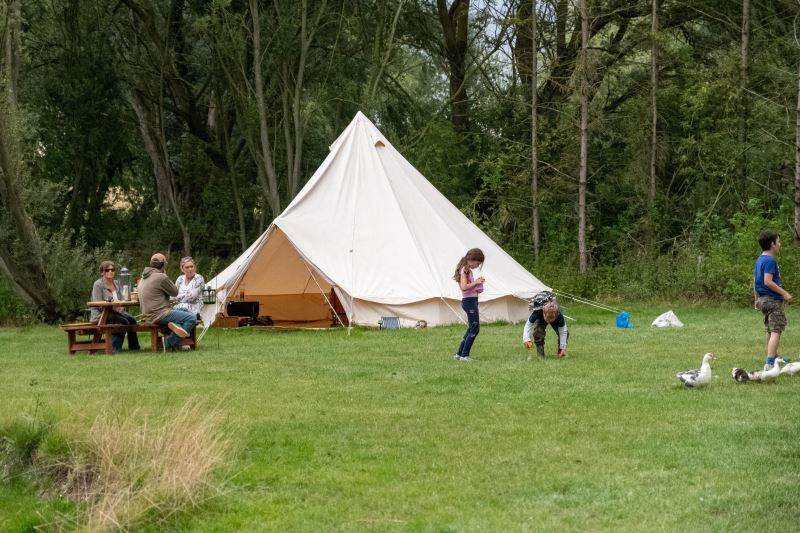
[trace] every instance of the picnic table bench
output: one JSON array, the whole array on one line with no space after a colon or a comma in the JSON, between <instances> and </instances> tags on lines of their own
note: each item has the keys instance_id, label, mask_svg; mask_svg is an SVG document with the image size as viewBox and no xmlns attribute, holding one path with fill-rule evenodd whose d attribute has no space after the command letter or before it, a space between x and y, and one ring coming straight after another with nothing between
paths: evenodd
<instances>
[{"instance_id":1,"label":"picnic table bench","mask_svg":"<svg viewBox=\"0 0 800 533\"><path fill-rule=\"evenodd\" d=\"M172 332L165 326L145 323L136 325L108 324L107 322L110 311L113 307L130 307L138 304L138 302L122 301L124 302L87 302L88 307L101 307L101 316L97 323L88 322L65 324L60 327L67 333L69 354L74 354L79 351L87 351L91 353L101 351L107 354L113 354L112 337L114 333L141 332L149 332L151 341L150 345L153 352L163 351L163 337L168 335ZM188 338L182 339L181 344L188 346L193 350L197 347L195 327Z\"/></svg>"}]
</instances>

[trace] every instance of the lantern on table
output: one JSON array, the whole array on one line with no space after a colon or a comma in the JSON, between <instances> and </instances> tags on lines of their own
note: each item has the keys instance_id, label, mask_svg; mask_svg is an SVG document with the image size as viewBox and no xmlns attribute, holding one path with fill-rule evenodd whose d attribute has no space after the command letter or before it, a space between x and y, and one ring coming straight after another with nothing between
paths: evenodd
<instances>
[{"instance_id":1,"label":"lantern on table","mask_svg":"<svg viewBox=\"0 0 800 533\"><path fill-rule=\"evenodd\" d=\"M119 296L120 300L124 301L128 301L130 298L132 287L132 277L130 271L126 267L122 267L119 274L118 279L119 291Z\"/></svg>"},{"instance_id":2,"label":"lantern on table","mask_svg":"<svg viewBox=\"0 0 800 533\"><path fill-rule=\"evenodd\" d=\"M210 286L206 286L203 292L203 304L212 304L216 303L216 291Z\"/></svg>"}]
</instances>

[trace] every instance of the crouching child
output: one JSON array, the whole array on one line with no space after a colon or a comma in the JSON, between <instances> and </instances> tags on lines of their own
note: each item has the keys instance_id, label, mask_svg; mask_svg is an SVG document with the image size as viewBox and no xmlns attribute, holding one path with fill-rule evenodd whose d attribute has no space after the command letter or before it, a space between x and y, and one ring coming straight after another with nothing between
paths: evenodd
<instances>
[{"instance_id":1,"label":"crouching child","mask_svg":"<svg viewBox=\"0 0 800 533\"><path fill-rule=\"evenodd\" d=\"M565 358L569 334L566 322L554 295L548 291L544 291L534 296L528 308L532 312L525 324L523 332L523 342L526 348L531 349L535 344L538 357L543 359L545 355L544 346L547 326L550 325L557 334L558 344L558 350L557 354L559 358Z\"/></svg>"}]
</instances>

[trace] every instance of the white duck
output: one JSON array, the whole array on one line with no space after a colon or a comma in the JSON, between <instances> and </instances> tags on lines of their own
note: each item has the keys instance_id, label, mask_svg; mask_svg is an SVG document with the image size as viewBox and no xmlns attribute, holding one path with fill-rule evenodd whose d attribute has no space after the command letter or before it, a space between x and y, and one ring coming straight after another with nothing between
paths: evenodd
<instances>
[{"instance_id":1,"label":"white duck","mask_svg":"<svg viewBox=\"0 0 800 533\"><path fill-rule=\"evenodd\" d=\"M700 369L689 370L676 373L676 377L682 381L686 388L698 388L706 385L711 381L712 375L710 362L715 359L712 353L705 353L702 362Z\"/></svg>"},{"instance_id":2,"label":"white duck","mask_svg":"<svg viewBox=\"0 0 800 533\"><path fill-rule=\"evenodd\" d=\"M740 368L734 368L732 371L732 375L735 380L739 382L757 381L762 382L770 382L776 379L781 372L780 365L786 361L780 357L776 357L774 364L771 368L765 365L765 370L750 372Z\"/></svg>"},{"instance_id":3,"label":"white duck","mask_svg":"<svg viewBox=\"0 0 800 533\"><path fill-rule=\"evenodd\" d=\"M794 361L796 362L791 362L786 364L785 366L781 368L780 373L781 375L785 374L792 375L796 373L800 372L800 362Z\"/></svg>"}]
</instances>

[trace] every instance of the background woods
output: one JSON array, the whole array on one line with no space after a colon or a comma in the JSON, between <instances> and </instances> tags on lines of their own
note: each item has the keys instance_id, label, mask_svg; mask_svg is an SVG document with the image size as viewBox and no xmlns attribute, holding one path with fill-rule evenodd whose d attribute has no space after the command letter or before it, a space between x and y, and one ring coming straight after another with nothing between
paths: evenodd
<instances>
[{"instance_id":1,"label":"background woods","mask_svg":"<svg viewBox=\"0 0 800 533\"><path fill-rule=\"evenodd\" d=\"M745 300L756 231L767 224L783 232L785 243L797 237L799 215L800 49L796 0L385 0L0 0L0 320L31 312L53 321L82 306L99 256L125 259L136 269L155 248L199 256L208 270L241 252L291 200L325 156L329 144L359 109L365 112L419 170L502 245L548 283L586 293L625 297L680 296ZM795 278L795 261L785 261L787 285Z\"/></svg>"}]
</instances>

